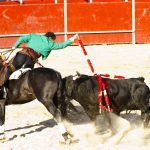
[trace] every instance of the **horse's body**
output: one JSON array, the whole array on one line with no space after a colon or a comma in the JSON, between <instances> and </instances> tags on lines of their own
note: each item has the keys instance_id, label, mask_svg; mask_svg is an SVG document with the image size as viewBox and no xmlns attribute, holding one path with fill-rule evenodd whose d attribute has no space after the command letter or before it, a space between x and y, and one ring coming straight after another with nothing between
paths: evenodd
<instances>
[{"instance_id":1,"label":"horse's body","mask_svg":"<svg viewBox=\"0 0 150 150\"><path fill-rule=\"evenodd\" d=\"M53 116L54 118L61 127L62 129L63 124L61 123L62 121L62 117L65 116L66 106L64 100L64 99L61 93L62 87L62 83L61 74L58 72L52 69L46 68L35 68L35 69L28 71L24 74L18 79L12 79L5 83L5 86L8 90L7 96L6 100L5 105L18 104L23 104L31 101L35 99L38 99L47 109ZM1 118L0 125L3 125L5 120L4 119L5 117L4 104L1 110ZM66 141L68 138L68 134L64 127L63 128L62 134Z\"/></svg>"},{"instance_id":2,"label":"horse's body","mask_svg":"<svg viewBox=\"0 0 150 150\"><path fill-rule=\"evenodd\" d=\"M60 93L61 87L61 77L60 73L51 69L45 68L36 68L23 74L19 79L15 79L9 80L7 84L8 88L8 92L6 104L8 105L11 104L21 104L29 102L37 98L41 103L46 104L54 101L55 103L59 100L60 101L61 97Z\"/></svg>"}]
</instances>

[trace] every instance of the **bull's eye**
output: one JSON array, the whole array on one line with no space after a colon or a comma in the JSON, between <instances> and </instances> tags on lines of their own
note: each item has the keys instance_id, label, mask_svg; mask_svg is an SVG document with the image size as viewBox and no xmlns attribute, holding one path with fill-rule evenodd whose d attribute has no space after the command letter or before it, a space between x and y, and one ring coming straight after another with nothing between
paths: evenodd
<instances>
[{"instance_id":1,"label":"bull's eye","mask_svg":"<svg viewBox=\"0 0 150 150\"><path fill-rule=\"evenodd\" d=\"M108 93L111 94L112 94L112 90L113 89L109 88Z\"/></svg>"}]
</instances>

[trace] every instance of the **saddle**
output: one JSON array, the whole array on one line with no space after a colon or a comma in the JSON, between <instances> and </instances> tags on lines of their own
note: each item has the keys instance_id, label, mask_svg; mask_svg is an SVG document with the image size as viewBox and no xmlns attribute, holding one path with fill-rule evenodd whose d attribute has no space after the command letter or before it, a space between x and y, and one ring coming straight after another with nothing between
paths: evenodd
<instances>
[{"instance_id":1,"label":"saddle","mask_svg":"<svg viewBox=\"0 0 150 150\"><path fill-rule=\"evenodd\" d=\"M33 49L27 47L23 48L20 52L19 50L19 53L24 54L32 58L32 59L35 63L37 60L41 55L33 50Z\"/></svg>"}]
</instances>

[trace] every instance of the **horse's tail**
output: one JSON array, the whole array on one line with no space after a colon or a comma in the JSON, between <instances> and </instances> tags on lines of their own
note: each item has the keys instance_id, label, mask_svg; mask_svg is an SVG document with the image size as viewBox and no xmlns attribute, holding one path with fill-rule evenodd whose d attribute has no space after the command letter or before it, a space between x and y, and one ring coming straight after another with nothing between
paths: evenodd
<instances>
[{"instance_id":1,"label":"horse's tail","mask_svg":"<svg viewBox=\"0 0 150 150\"><path fill-rule=\"evenodd\" d=\"M58 107L60 109L62 116L65 116L66 115L66 111L67 107L65 100L65 95L64 97L63 90L64 90L62 77L60 73L58 71L57 75L58 79L58 88L57 93Z\"/></svg>"}]
</instances>

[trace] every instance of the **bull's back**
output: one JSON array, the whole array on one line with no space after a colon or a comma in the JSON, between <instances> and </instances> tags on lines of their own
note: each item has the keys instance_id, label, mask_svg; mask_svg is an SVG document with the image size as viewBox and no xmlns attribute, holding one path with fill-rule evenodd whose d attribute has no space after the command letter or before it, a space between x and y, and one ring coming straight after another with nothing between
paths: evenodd
<instances>
[{"instance_id":1,"label":"bull's back","mask_svg":"<svg viewBox=\"0 0 150 150\"><path fill-rule=\"evenodd\" d=\"M143 106L145 106L149 98L150 92L149 93L149 88L144 81L143 78L130 78L126 79L105 79L107 85L107 89L109 96L112 99L109 101L113 101L116 107L121 111L127 109L133 110L134 109L139 109ZM143 104L141 105L139 104Z\"/></svg>"}]
</instances>

